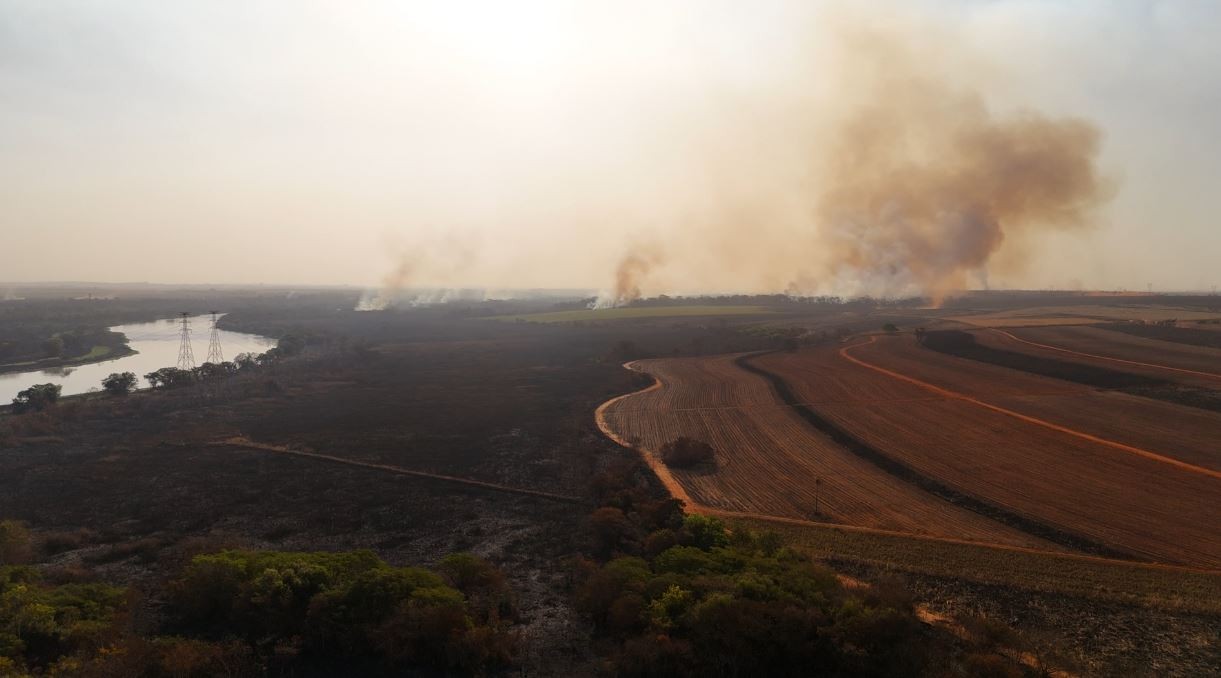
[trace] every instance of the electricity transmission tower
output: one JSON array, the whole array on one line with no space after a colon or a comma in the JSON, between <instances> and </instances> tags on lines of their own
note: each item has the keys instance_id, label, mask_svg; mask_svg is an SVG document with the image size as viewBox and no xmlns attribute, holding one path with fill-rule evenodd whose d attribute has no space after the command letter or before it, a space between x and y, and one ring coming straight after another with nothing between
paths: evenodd
<instances>
[{"instance_id":1,"label":"electricity transmission tower","mask_svg":"<svg viewBox=\"0 0 1221 678\"><path fill-rule=\"evenodd\" d=\"M181 318L180 343L177 368L181 370L190 370L194 368L195 364L190 339L189 315L186 311L179 314Z\"/></svg>"},{"instance_id":2,"label":"electricity transmission tower","mask_svg":"<svg viewBox=\"0 0 1221 678\"><path fill-rule=\"evenodd\" d=\"M224 361L219 332L217 324L218 317L217 312L213 310L211 312L211 330L209 347L206 362L218 365Z\"/></svg>"}]
</instances>

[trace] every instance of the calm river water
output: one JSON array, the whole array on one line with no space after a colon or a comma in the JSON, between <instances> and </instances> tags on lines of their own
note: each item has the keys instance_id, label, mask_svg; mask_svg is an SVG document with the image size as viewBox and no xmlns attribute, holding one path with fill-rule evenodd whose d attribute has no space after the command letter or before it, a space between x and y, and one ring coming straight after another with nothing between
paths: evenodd
<instances>
[{"instance_id":1,"label":"calm river water","mask_svg":"<svg viewBox=\"0 0 1221 678\"><path fill-rule=\"evenodd\" d=\"M178 319L167 319L153 322L116 326L109 329L126 334L129 347L136 350L136 354L97 363L38 371L0 374L0 403L6 403L20 391L34 384L54 383L62 385L62 395L78 394L100 389L102 379L114 372L131 371L139 377L139 388L148 387L143 375L161 368L177 366L181 327ZM227 361L242 352L262 353L276 344L275 340L257 335L221 330L220 334L223 356ZM207 356L211 329L210 316L200 315L191 318L192 346L197 365L202 363Z\"/></svg>"}]
</instances>

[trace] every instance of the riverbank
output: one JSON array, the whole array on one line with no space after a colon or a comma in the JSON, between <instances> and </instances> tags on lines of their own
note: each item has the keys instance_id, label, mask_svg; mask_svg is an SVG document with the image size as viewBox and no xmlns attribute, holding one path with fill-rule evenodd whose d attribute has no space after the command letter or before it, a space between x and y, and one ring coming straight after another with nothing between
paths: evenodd
<instances>
[{"instance_id":1,"label":"riverbank","mask_svg":"<svg viewBox=\"0 0 1221 678\"><path fill-rule=\"evenodd\" d=\"M104 346L96 346L87 354L71 358L49 358L19 363L0 364L0 374L42 371L51 369L66 368L115 360L137 354L136 350L126 345L116 347Z\"/></svg>"}]
</instances>

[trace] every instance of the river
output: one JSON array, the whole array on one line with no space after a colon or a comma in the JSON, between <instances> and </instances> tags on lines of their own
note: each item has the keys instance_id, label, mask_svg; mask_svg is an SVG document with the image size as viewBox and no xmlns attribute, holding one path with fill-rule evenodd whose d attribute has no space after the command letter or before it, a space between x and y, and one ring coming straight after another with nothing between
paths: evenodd
<instances>
[{"instance_id":1,"label":"river","mask_svg":"<svg viewBox=\"0 0 1221 678\"><path fill-rule=\"evenodd\" d=\"M152 322L116 326L109 329L124 334L128 340L128 346L138 353L96 363L36 371L0 374L0 403L6 403L19 392L34 384L49 383L61 384L63 396L85 393L101 389L101 380L112 373L129 371L135 373L139 379L139 388L149 387L142 375L164 367L177 366L180 340L180 319L166 319ZM257 335L221 330L219 333L223 356L227 361L242 352L262 353L276 344L276 340ZM211 329L211 316L199 315L190 318L193 351L197 365L202 363L207 356Z\"/></svg>"}]
</instances>

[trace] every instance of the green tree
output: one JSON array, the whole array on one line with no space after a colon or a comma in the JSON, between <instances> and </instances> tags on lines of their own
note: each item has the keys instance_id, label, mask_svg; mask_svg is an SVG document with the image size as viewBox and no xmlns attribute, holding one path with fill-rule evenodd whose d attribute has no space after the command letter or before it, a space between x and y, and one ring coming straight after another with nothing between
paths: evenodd
<instances>
[{"instance_id":1,"label":"green tree","mask_svg":"<svg viewBox=\"0 0 1221 678\"><path fill-rule=\"evenodd\" d=\"M716 518L691 513L684 518L683 529L691 536L692 544L698 548L706 550L718 547L723 547L729 545L729 539L723 522Z\"/></svg>"},{"instance_id":2,"label":"green tree","mask_svg":"<svg viewBox=\"0 0 1221 678\"><path fill-rule=\"evenodd\" d=\"M182 370L175 367L165 367L144 375L145 378L153 388L172 388L186 385L194 382L194 374L189 370Z\"/></svg>"},{"instance_id":3,"label":"green tree","mask_svg":"<svg viewBox=\"0 0 1221 678\"><path fill-rule=\"evenodd\" d=\"M34 385L19 392L12 402L14 412L19 413L34 411L40 411L55 404L60 396L62 388L59 384L46 383Z\"/></svg>"},{"instance_id":4,"label":"green tree","mask_svg":"<svg viewBox=\"0 0 1221 678\"><path fill-rule=\"evenodd\" d=\"M133 373L129 371L120 373L112 373L101 381L104 389L108 394L119 396L129 394L135 387L137 383L137 376Z\"/></svg>"}]
</instances>

